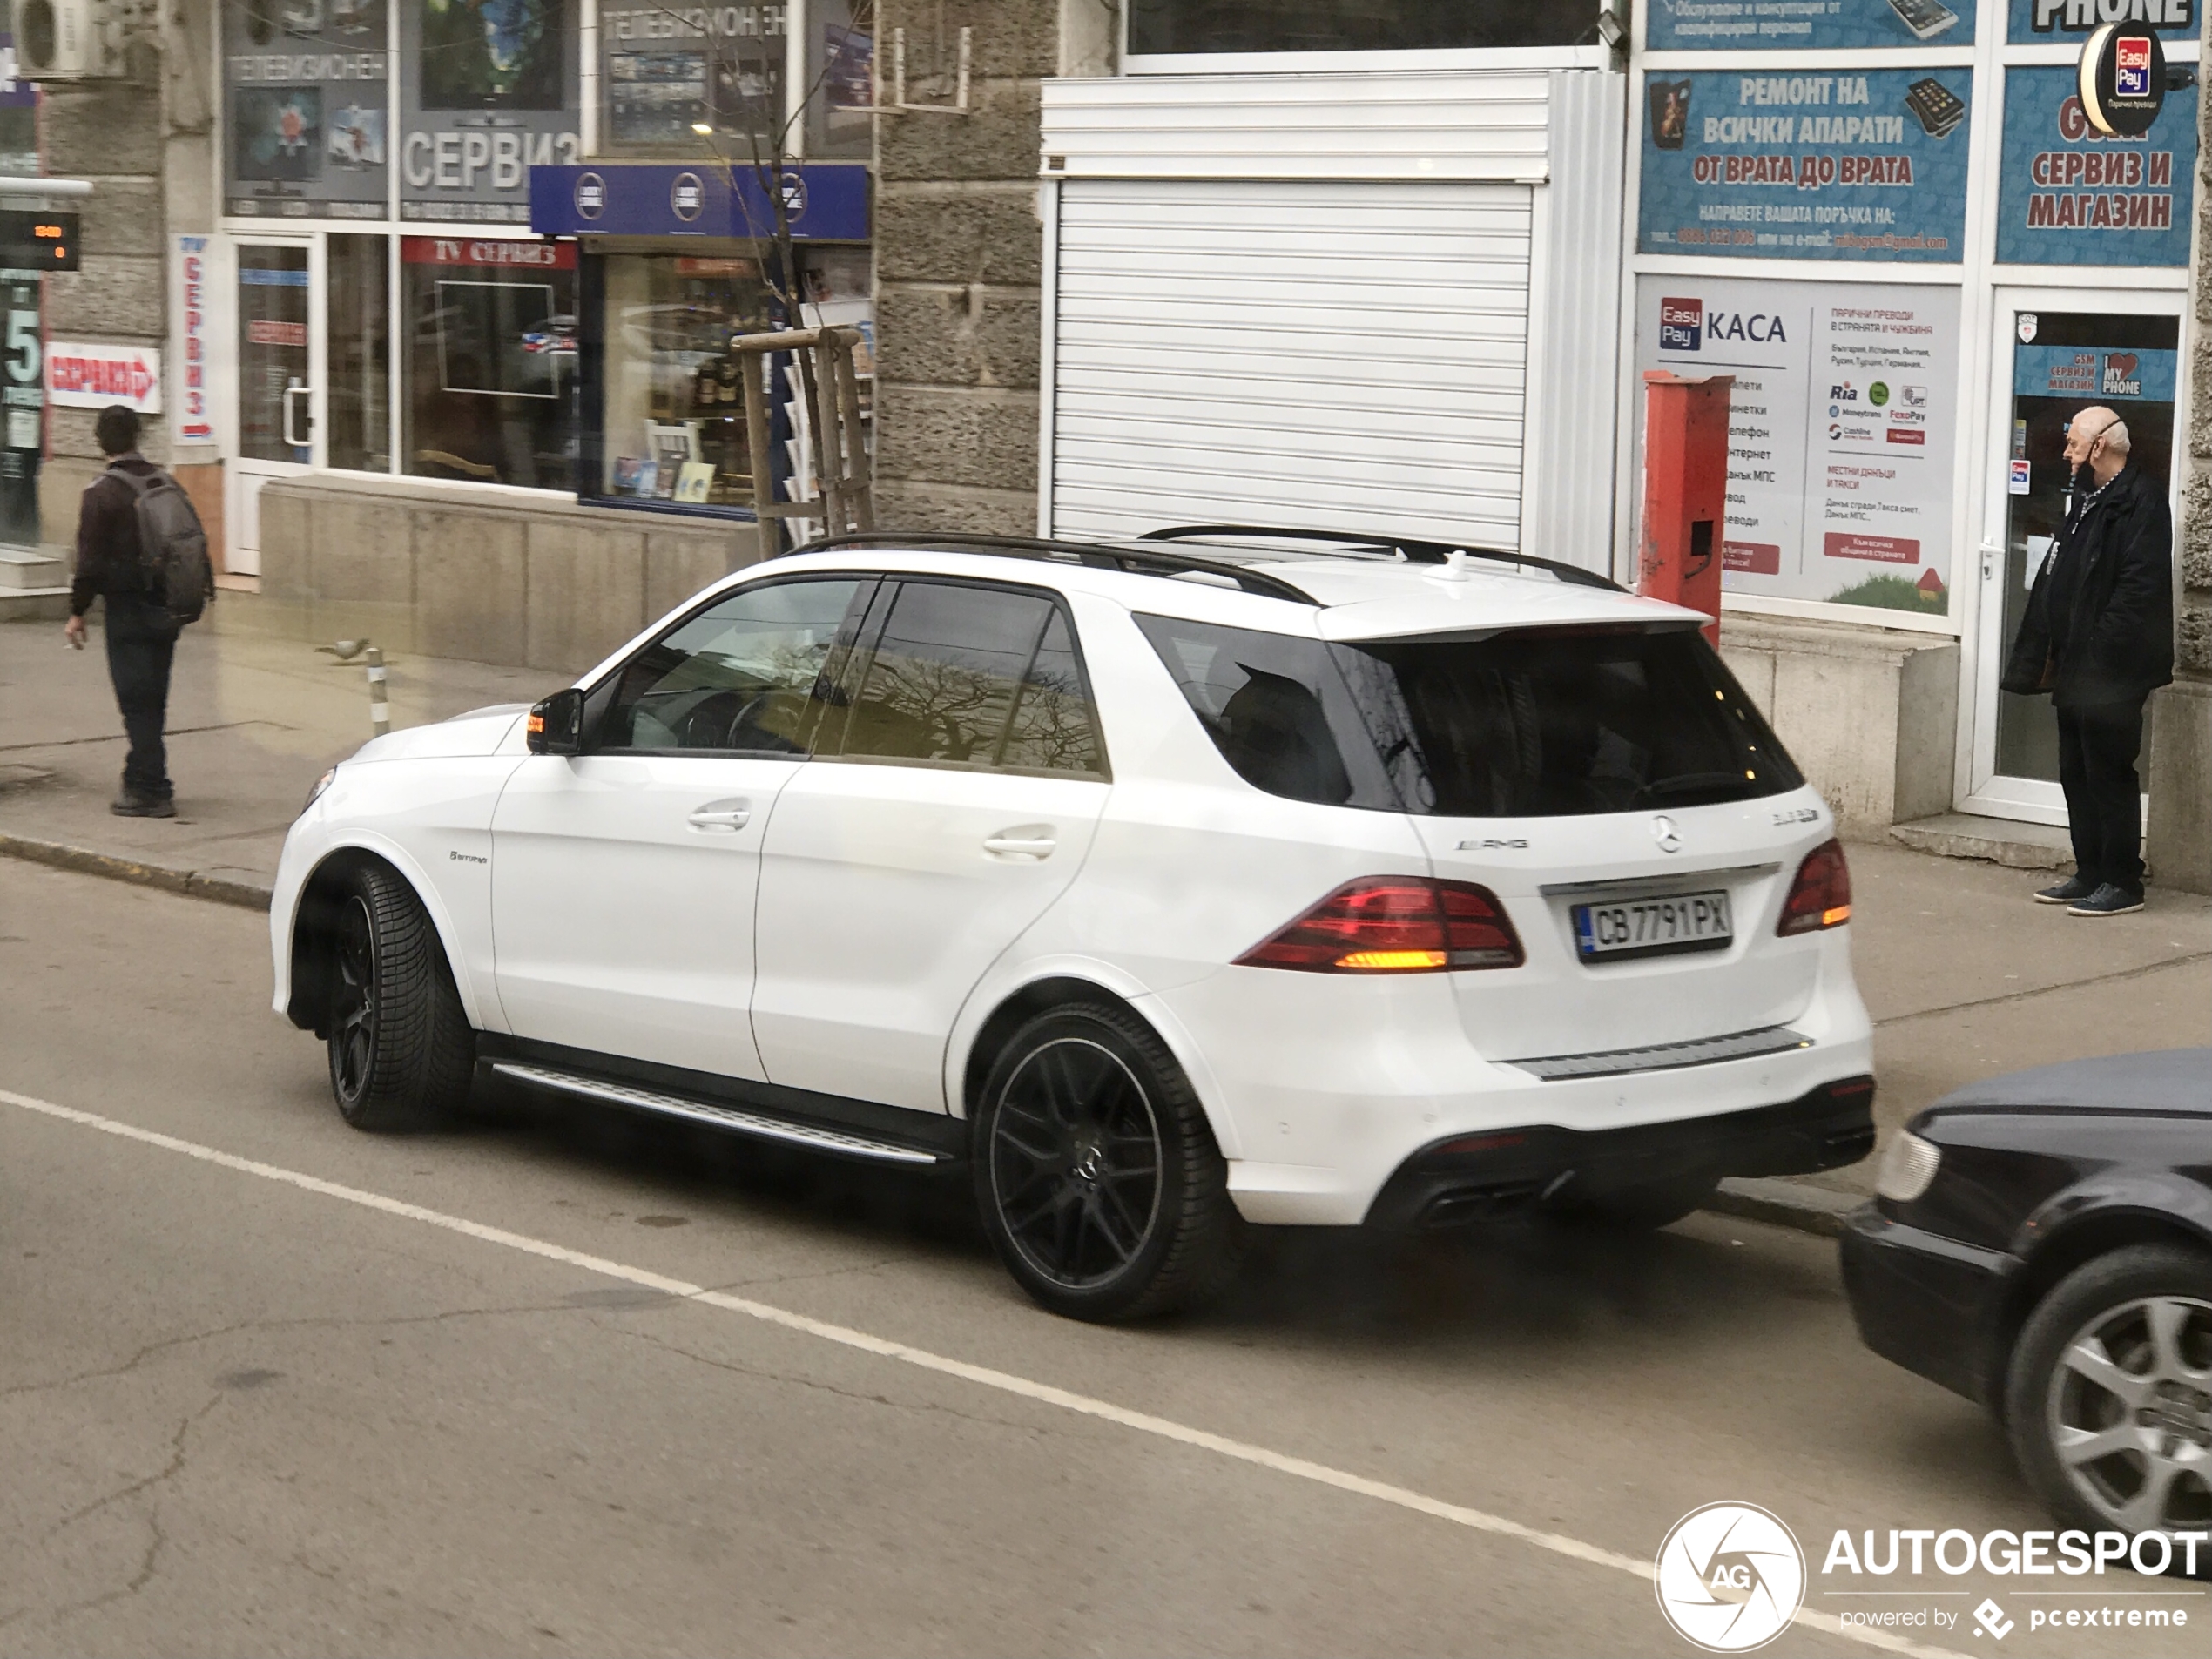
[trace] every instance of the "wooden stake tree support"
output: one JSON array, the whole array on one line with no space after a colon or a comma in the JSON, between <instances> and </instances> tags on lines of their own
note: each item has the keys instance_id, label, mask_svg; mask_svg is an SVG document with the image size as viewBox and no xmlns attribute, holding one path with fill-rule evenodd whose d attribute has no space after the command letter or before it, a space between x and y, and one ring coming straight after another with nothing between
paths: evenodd
<instances>
[{"instance_id":1,"label":"wooden stake tree support","mask_svg":"<svg viewBox=\"0 0 2212 1659\"><path fill-rule=\"evenodd\" d=\"M731 347L746 360L742 378L760 558L772 558L782 551L779 524L785 519L820 520L824 536L874 529L871 467L853 355L864 337L856 327L832 327L737 336ZM760 359L780 352L794 355L805 402L816 494L810 500L776 501L771 453L768 406Z\"/></svg>"}]
</instances>

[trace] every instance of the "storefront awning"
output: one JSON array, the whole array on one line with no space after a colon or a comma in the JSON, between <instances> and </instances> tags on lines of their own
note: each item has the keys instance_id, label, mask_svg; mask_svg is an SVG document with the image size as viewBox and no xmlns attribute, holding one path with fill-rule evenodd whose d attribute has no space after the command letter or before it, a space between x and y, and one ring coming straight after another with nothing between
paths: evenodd
<instances>
[{"instance_id":1,"label":"storefront awning","mask_svg":"<svg viewBox=\"0 0 2212 1659\"><path fill-rule=\"evenodd\" d=\"M544 235L701 236L765 240L775 233L776 214L763 180L749 161L714 164L604 164L583 166L533 166L529 171L531 229ZM784 169L779 176L792 237L800 241L865 241L870 237L867 168L858 163L797 165Z\"/></svg>"}]
</instances>

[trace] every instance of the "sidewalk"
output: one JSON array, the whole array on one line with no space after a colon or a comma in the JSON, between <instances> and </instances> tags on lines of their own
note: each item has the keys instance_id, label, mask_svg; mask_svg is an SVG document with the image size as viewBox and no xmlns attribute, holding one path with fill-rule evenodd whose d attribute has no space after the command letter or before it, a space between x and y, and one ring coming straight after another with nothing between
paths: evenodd
<instances>
[{"instance_id":1,"label":"sidewalk","mask_svg":"<svg viewBox=\"0 0 2212 1659\"><path fill-rule=\"evenodd\" d=\"M84 651L67 649L57 621L0 623L0 836L55 844L140 864L175 878L163 885L219 884L242 900L271 886L285 834L314 779L372 736L363 663L339 664L305 644L197 625L185 630L178 647L169 706L168 768L178 790L176 819L132 819L111 815L125 749L97 624ZM387 659L394 727L423 724L489 704L533 701L570 682L543 671L408 656Z\"/></svg>"},{"instance_id":2,"label":"sidewalk","mask_svg":"<svg viewBox=\"0 0 2212 1659\"><path fill-rule=\"evenodd\" d=\"M2154 888L2143 914L2091 921L2028 900L2050 873L1937 856L1885 843L1850 846L1856 911L1851 934L1858 981L1876 1024L1877 1118L1885 1133L1943 1093L1978 1077L2060 1060L2136 1049L2212 1044L2212 899ZM293 642L193 628L181 640L171 707L171 762L180 814L175 820L118 819L108 813L125 752L98 639L82 654L65 650L57 624L0 624L0 849L61 860L52 847L81 849L86 867L140 867L137 878L249 903L269 887L285 833L313 779L370 736L364 671ZM417 725L490 703L532 701L566 683L557 674L405 656L388 664L394 726ZM1871 1190L1877 1164L1873 1161L1800 1181L1741 1184L1730 1207L1819 1229Z\"/></svg>"}]
</instances>

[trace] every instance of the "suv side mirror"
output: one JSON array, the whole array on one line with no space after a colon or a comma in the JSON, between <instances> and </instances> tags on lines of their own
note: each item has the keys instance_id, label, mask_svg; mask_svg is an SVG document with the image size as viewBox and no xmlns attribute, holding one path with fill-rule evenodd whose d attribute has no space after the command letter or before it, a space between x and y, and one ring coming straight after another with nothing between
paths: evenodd
<instances>
[{"instance_id":1,"label":"suv side mirror","mask_svg":"<svg viewBox=\"0 0 2212 1659\"><path fill-rule=\"evenodd\" d=\"M536 754L573 755L580 752L584 698L582 691L572 688L556 693L536 705L529 712L527 725L527 740L529 752Z\"/></svg>"}]
</instances>

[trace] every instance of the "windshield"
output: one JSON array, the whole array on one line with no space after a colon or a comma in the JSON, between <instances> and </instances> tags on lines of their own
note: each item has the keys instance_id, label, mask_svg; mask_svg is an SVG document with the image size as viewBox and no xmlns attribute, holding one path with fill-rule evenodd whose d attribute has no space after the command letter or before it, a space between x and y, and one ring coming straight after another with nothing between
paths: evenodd
<instances>
[{"instance_id":1,"label":"windshield","mask_svg":"<svg viewBox=\"0 0 2212 1659\"><path fill-rule=\"evenodd\" d=\"M1224 759L1253 786L1294 799L1443 816L1545 817L1674 808L1777 794L1799 787L1804 780L1728 670L1695 628L1521 630L1479 638L1425 638L1340 644L1157 617L1137 618Z\"/></svg>"}]
</instances>

